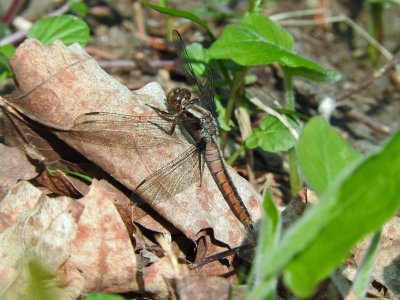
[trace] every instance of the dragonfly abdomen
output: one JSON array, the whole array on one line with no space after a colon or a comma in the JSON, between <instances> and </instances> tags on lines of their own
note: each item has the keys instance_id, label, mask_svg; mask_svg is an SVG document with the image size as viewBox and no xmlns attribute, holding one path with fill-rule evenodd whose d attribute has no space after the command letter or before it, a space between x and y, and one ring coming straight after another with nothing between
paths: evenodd
<instances>
[{"instance_id":1,"label":"dragonfly abdomen","mask_svg":"<svg viewBox=\"0 0 400 300\"><path fill-rule=\"evenodd\" d=\"M243 225L247 228L253 228L251 217L236 189L229 174L228 174L226 165L224 160L220 149L216 143L212 142L208 142L205 147L204 152L204 156L205 160L214 179L221 193L235 215Z\"/></svg>"}]
</instances>

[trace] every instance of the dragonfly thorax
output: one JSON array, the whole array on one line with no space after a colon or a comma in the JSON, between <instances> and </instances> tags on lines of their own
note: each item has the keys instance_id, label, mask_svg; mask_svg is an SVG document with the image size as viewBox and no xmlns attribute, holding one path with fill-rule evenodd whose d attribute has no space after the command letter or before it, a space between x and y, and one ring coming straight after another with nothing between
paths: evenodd
<instances>
[{"instance_id":1,"label":"dragonfly thorax","mask_svg":"<svg viewBox=\"0 0 400 300\"><path fill-rule=\"evenodd\" d=\"M190 103L191 93L188 89L184 88L174 88L168 93L167 98L168 107L172 110L175 111L179 111L185 108L185 103Z\"/></svg>"}]
</instances>

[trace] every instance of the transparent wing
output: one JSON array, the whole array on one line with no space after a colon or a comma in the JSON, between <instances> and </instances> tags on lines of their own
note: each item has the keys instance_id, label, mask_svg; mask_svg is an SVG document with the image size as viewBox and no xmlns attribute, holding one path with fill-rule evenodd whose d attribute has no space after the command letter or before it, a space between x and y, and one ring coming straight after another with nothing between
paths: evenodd
<instances>
[{"instance_id":1,"label":"transparent wing","mask_svg":"<svg viewBox=\"0 0 400 300\"><path fill-rule=\"evenodd\" d=\"M127 115L104 112L94 112L78 116L74 121L74 124L70 130L70 137L81 141L93 144L102 145L118 148L136 149L141 148L147 148L174 143L180 143L175 134L169 134L173 125L173 120L165 120L158 116L141 116Z\"/></svg>"},{"instance_id":2,"label":"transparent wing","mask_svg":"<svg viewBox=\"0 0 400 300\"><path fill-rule=\"evenodd\" d=\"M200 180L201 171L200 168L200 153L196 146L192 146L187 150L180 154L179 157L173 160L152 174L144 180L142 182L137 188L135 192L138 195L149 204L166 200L184 190L194 183Z\"/></svg>"},{"instance_id":3,"label":"transparent wing","mask_svg":"<svg viewBox=\"0 0 400 300\"><path fill-rule=\"evenodd\" d=\"M213 97L214 93L213 79L212 72L210 68L208 68L207 77L206 81L204 83L196 76L192 66L187 52L185 46L179 33L174 30L173 33L174 43L182 70L184 73L195 94L199 97L202 106L211 112L215 117L215 105Z\"/></svg>"}]
</instances>

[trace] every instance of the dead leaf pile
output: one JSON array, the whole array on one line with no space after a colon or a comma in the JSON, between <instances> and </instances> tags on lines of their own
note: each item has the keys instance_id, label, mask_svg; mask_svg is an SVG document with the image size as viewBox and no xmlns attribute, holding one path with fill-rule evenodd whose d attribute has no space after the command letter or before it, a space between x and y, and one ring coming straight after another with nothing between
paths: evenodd
<instances>
[{"instance_id":1,"label":"dead leaf pile","mask_svg":"<svg viewBox=\"0 0 400 300\"><path fill-rule=\"evenodd\" d=\"M129 190L133 191L149 175L174 159L190 145L179 130L172 136L177 142L153 149L129 151L106 142L100 145L73 138L70 131L76 118L84 113L105 112L139 116L154 115L154 111L148 108L146 103L164 110L165 94L158 84L152 83L133 93L104 72L90 56L78 45L67 47L59 42L44 46L34 40L26 40L17 50L10 62L19 88L12 94L1 99L5 118L5 141L11 148L1 146L0 151L8 153L1 156L0 177L2 175L1 192L4 197L0 204L0 250L1 298L10 299L25 298L34 285L44 286L59 299L73 299L94 291L131 292L161 299L170 297L172 291L184 299L191 297L193 290L200 289L205 293L214 290L220 300L229 296L229 281L211 277L224 275L232 282L236 281L236 270L232 265L232 255L196 269L187 268L190 261L198 261L216 253L250 243L252 239L231 211L206 168L201 185L194 184L168 201L143 204L137 199L129 199ZM230 173L253 219L260 218L260 197L244 179L230 169ZM93 180L91 184L60 171L70 166L62 161L84 157L95 164L78 164L77 171L87 170L110 182ZM58 171L52 174L45 168L56 164ZM157 242L156 237L162 234L164 243ZM25 181L34 178L35 186ZM206 280L199 280L197 276L208 276ZM95 172L95 165L102 169ZM38 276L41 272L47 276Z\"/></svg>"}]
</instances>

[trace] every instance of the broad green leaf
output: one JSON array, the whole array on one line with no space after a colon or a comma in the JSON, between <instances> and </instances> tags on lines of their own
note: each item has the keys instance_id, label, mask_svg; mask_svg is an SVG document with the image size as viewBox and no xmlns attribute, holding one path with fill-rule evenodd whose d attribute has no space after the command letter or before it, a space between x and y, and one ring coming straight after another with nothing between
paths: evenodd
<instances>
[{"instance_id":1,"label":"broad green leaf","mask_svg":"<svg viewBox=\"0 0 400 300\"><path fill-rule=\"evenodd\" d=\"M253 129L251 133L245 142L246 147L250 148L254 148L259 147L266 151L272 152L285 151L291 148L296 145L296 140L291 134L287 128L275 117L270 115L264 119L261 123L259 128ZM295 129L299 129L299 124L290 118L287 118L289 122Z\"/></svg>"},{"instance_id":2,"label":"broad green leaf","mask_svg":"<svg viewBox=\"0 0 400 300\"><path fill-rule=\"evenodd\" d=\"M356 242L372 231L379 229L400 207L400 195L397 190L400 185L400 159L398 150L400 146L400 131L379 151L372 154L345 173L345 178L339 178L340 186L328 189L320 203L322 208L328 206L329 210L310 214L316 221L324 217L330 220L322 226L314 225L320 227L320 231L303 252L297 254L287 267L284 273L284 277L289 287L299 295L308 295L312 293L318 282L327 276L347 257L349 252ZM328 204L324 205L325 200Z\"/></svg>"},{"instance_id":3,"label":"broad green leaf","mask_svg":"<svg viewBox=\"0 0 400 300\"><path fill-rule=\"evenodd\" d=\"M198 43L194 43L186 47L186 49L190 59L191 64L195 73L198 77L201 77L205 75L205 71L206 71L209 60L206 51L202 45Z\"/></svg>"},{"instance_id":4,"label":"broad green leaf","mask_svg":"<svg viewBox=\"0 0 400 300\"><path fill-rule=\"evenodd\" d=\"M148 7L164 14L170 15L171 16L180 17L191 20L199 25L204 28L212 39L213 40L215 40L215 38L208 26L205 22L196 15L191 12L182 10L174 9L166 7L161 6L157 6L145 1L142 1L143 4Z\"/></svg>"},{"instance_id":5,"label":"broad green leaf","mask_svg":"<svg viewBox=\"0 0 400 300\"><path fill-rule=\"evenodd\" d=\"M357 272L357 274L352 286L352 290L357 299L365 299L365 298L371 279L372 272L374 267L375 259L379 249L379 243L381 234L380 230L374 234L372 238L368 249L365 254L363 258L360 266Z\"/></svg>"},{"instance_id":6,"label":"broad green leaf","mask_svg":"<svg viewBox=\"0 0 400 300\"><path fill-rule=\"evenodd\" d=\"M84 300L123 300L126 299L118 295L103 293L94 293L96 294L91 294L85 297Z\"/></svg>"},{"instance_id":7,"label":"broad green leaf","mask_svg":"<svg viewBox=\"0 0 400 300\"><path fill-rule=\"evenodd\" d=\"M343 171L335 181L326 191L315 206L311 207L284 235L279 245L266 255L262 264L264 279L274 278L284 269L284 279L288 286L296 295L303 296L311 294L318 283L329 275L348 255L355 243L369 233L378 230L400 207L400 197L398 190L400 183L400 159L399 155L400 143L400 130L389 141L378 150L355 162Z\"/></svg>"},{"instance_id":8,"label":"broad green leaf","mask_svg":"<svg viewBox=\"0 0 400 300\"><path fill-rule=\"evenodd\" d=\"M266 17L256 14L246 14L239 24L231 25L226 26L220 38L212 45L208 51L210 58L221 59L230 59L244 66L249 66L277 62L283 66L287 67L292 75L299 75L306 76L314 80L327 81L334 81L339 79L339 74L337 71L325 69L315 62L300 56L292 52L293 39L288 32Z\"/></svg>"},{"instance_id":9,"label":"broad green leaf","mask_svg":"<svg viewBox=\"0 0 400 300\"><path fill-rule=\"evenodd\" d=\"M297 152L300 166L307 183L317 194L321 195L335 179L339 174L343 170L347 167L360 156L346 141L342 139L336 131L321 117L315 117L307 123L299 140L297 147Z\"/></svg>"},{"instance_id":10,"label":"broad green leaf","mask_svg":"<svg viewBox=\"0 0 400 300\"><path fill-rule=\"evenodd\" d=\"M65 15L61 16L53 16L44 18L39 20L32 26L27 35L29 38L33 38L38 39L41 43L45 44L49 44L55 40L60 39L64 44L69 45L75 42L77 42L84 46L88 42L89 36L89 28L85 22L81 19L77 17L69 15Z\"/></svg>"},{"instance_id":11,"label":"broad green leaf","mask_svg":"<svg viewBox=\"0 0 400 300\"><path fill-rule=\"evenodd\" d=\"M276 283L277 279L273 278L267 281L262 281L262 271L261 266L263 259L263 257L277 245L280 238L281 230L281 221L279 212L273 201L272 192L268 189L265 193L263 201L263 211L264 215L262 219L262 223L260 231L259 231L255 256L252 266L251 273L249 277L248 283L249 290L246 296L246 300L259 299L274 299Z\"/></svg>"}]
</instances>

